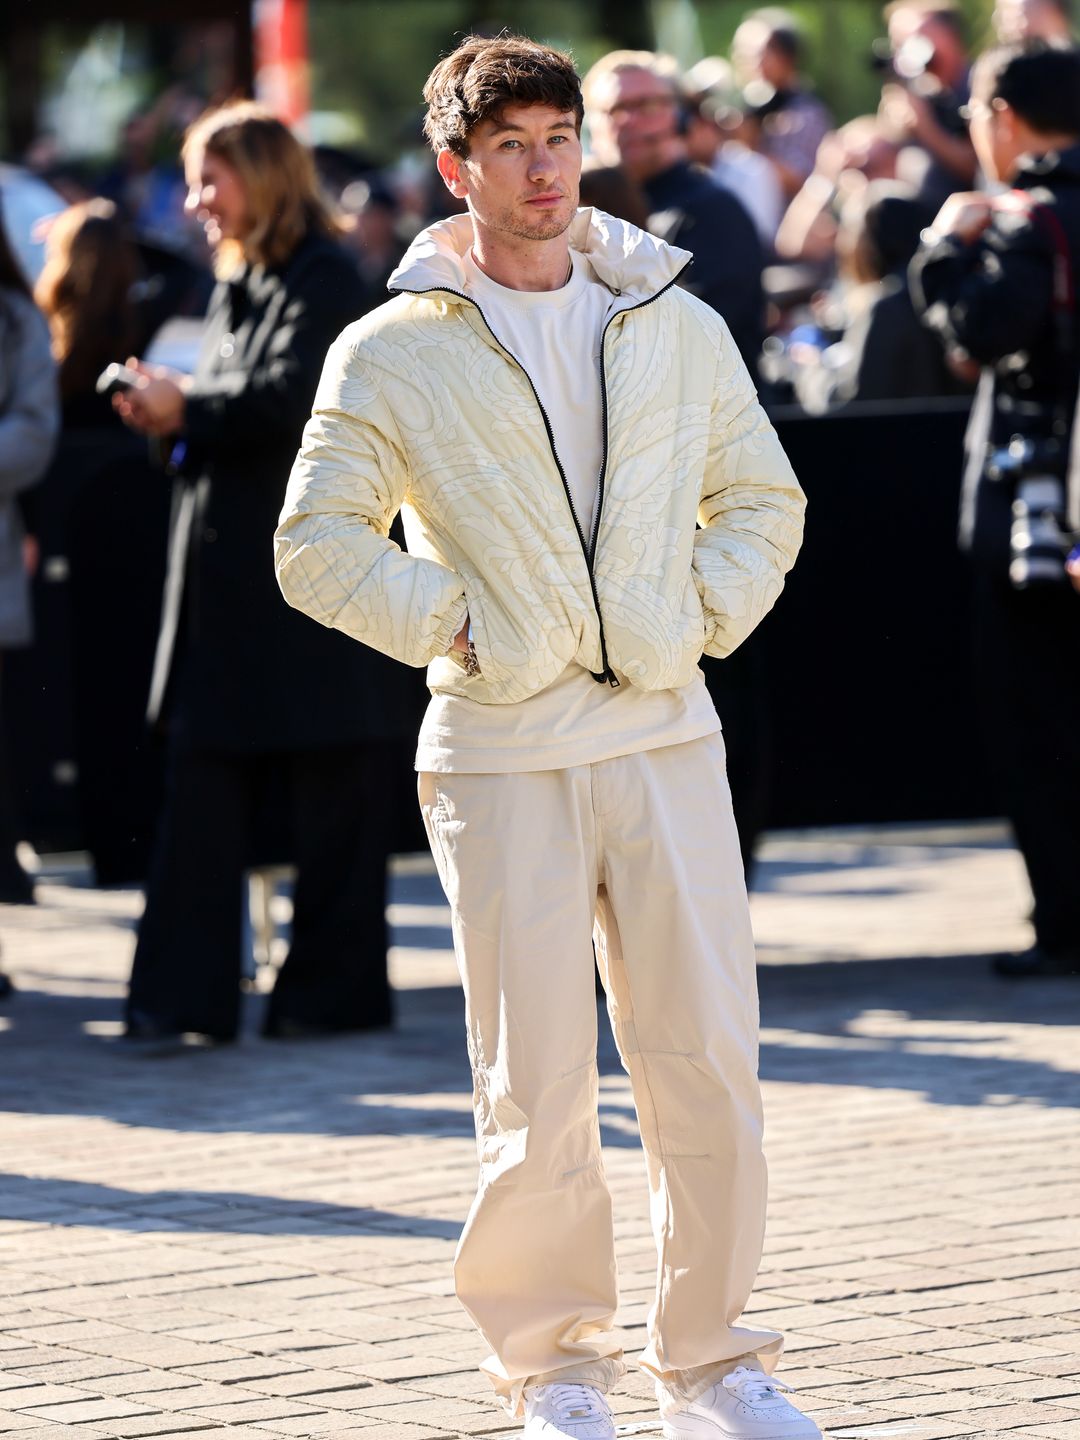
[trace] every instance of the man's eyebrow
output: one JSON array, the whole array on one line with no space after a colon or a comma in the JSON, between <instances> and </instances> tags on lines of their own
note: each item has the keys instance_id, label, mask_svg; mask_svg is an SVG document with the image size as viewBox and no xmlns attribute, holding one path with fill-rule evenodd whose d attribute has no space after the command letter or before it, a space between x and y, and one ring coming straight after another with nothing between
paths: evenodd
<instances>
[{"instance_id":1,"label":"man's eyebrow","mask_svg":"<svg viewBox=\"0 0 1080 1440\"><path fill-rule=\"evenodd\" d=\"M488 124L492 127L491 134L512 133L525 133L526 127L494 120L490 120ZM547 127L548 131L559 130L577 130L573 119L567 118L556 122Z\"/></svg>"}]
</instances>

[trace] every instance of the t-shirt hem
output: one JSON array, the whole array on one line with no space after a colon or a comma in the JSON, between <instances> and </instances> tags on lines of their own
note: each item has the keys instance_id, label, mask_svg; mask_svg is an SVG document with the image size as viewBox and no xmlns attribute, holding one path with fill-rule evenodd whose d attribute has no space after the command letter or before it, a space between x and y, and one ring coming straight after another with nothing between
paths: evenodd
<instances>
[{"instance_id":1,"label":"t-shirt hem","mask_svg":"<svg viewBox=\"0 0 1080 1440\"><path fill-rule=\"evenodd\" d=\"M695 721L632 736L623 733L602 737L591 736L587 743L553 747L507 746L505 751L486 747L472 755L465 751L422 745L417 748L413 769L421 773L503 774L570 768L693 741L720 732L722 727L716 712Z\"/></svg>"}]
</instances>

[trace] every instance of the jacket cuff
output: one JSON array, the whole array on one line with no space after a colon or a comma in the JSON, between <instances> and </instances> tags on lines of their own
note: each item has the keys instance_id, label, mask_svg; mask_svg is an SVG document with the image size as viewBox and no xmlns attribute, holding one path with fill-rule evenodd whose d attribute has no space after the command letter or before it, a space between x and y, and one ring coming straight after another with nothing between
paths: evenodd
<instances>
[{"instance_id":1,"label":"jacket cuff","mask_svg":"<svg viewBox=\"0 0 1080 1440\"><path fill-rule=\"evenodd\" d=\"M445 615L442 623L432 636L433 658L441 658L449 653L452 643L464 624L468 613L468 601L464 592L459 599L455 601Z\"/></svg>"}]
</instances>

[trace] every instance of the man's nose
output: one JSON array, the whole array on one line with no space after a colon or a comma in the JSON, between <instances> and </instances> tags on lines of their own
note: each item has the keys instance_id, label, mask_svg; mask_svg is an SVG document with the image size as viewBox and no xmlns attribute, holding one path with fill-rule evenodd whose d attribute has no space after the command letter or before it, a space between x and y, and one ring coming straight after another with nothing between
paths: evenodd
<instances>
[{"instance_id":1,"label":"man's nose","mask_svg":"<svg viewBox=\"0 0 1080 1440\"><path fill-rule=\"evenodd\" d=\"M547 145L534 150L530 158L529 169L529 178L538 180L546 178L556 174L555 159Z\"/></svg>"}]
</instances>

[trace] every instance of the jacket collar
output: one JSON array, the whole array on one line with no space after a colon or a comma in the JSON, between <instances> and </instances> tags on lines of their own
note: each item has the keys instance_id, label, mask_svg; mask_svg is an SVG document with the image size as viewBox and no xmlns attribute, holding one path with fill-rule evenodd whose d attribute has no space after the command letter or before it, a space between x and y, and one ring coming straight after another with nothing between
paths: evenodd
<instances>
[{"instance_id":1,"label":"jacket collar","mask_svg":"<svg viewBox=\"0 0 1080 1440\"><path fill-rule=\"evenodd\" d=\"M1059 150L1024 156L1019 163L1018 172L1012 183L1015 189L1029 189L1045 184L1048 178L1055 177L1075 182L1080 180L1080 143Z\"/></svg>"},{"instance_id":2,"label":"jacket collar","mask_svg":"<svg viewBox=\"0 0 1080 1440\"><path fill-rule=\"evenodd\" d=\"M597 278L614 293L634 305L649 299L671 284L692 259L691 253L670 245L639 228L590 207L579 209L568 230L571 249L584 254ZM457 215L428 227L417 236L389 280L388 287L392 292L423 293L434 289L463 297L466 287L465 258L473 242L473 227L469 215Z\"/></svg>"}]
</instances>

